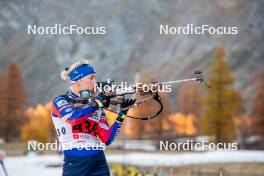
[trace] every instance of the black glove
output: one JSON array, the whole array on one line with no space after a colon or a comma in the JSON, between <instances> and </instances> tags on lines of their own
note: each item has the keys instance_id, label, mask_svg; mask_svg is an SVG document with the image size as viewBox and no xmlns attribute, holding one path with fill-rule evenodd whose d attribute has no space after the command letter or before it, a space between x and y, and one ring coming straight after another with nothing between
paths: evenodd
<instances>
[{"instance_id":1,"label":"black glove","mask_svg":"<svg viewBox=\"0 0 264 176\"><path fill-rule=\"evenodd\" d=\"M120 104L121 110L123 113L127 113L128 110L130 106L131 106L135 103L136 99L124 99L121 104L121 106Z\"/></svg>"},{"instance_id":2,"label":"black glove","mask_svg":"<svg viewBox=\"0 0 264 176\"><path fill-rule=\"evenodd\" d=\"M117 121L122 122L124 121L127 115L127 111L129 110L130 106L131 106L135 103L136 99L124 99L121 104L120 106L120 110L122 113L122 115L119 114L118 119L117 117Z\"/></svg>"},{"instance_id":3,"label":"black glove","mask_svg":"<svg viewBox=\"0 0 264 176\"><path fill-rule=\"evenodd\" d=\"M102 102L104 108L108 108L110 105L110 98L112 97L108 96L107 96L102 92L95 98L98 99Z\"/></svg>"}]
</instances>

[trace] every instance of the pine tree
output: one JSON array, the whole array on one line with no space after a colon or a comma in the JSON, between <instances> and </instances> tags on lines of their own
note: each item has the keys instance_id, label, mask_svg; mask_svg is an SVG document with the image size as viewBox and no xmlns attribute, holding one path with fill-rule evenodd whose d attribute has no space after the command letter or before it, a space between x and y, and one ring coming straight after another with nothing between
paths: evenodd
<instances>
[{"instance_id":1,"label":"pine tree","mask_svg":"<svg viewBox=\"0 0 264 176\"><path fill-rule=\"evenodd\" d=\"M5 89L2 90L2 98L1 96L4 106L5 112L1 122L3 127L3 132L4 132L3 136L4 138L7 142L13 139L18 139L23 124L26 119L25 117L24 108L26 101L27 96L23 83L21 70L17 64L12 62L7 67L5 78L4 87Z\"/></svg>"},{"instance_id":2,"label":"pine tree","mask_svg":"<svg viewBox=\"0 0 264 176\"><path fill-rule=\"evenodd\" d=\"M264 80L261 80L259 85L257 91L253 106L253 111L252 113L254 121L253 126L254 124L254 133L258 135L264 135Z\"/></svg>"},{"instance_id":3,"label":"pine tree","mask_svg":"<svg viewBox=\"0 0 264 176\"><path fill-rule=\"evenodd\" d=\"M240 106L240 101L237 93L232 86L234 82L234 77L233 77L228 64L225 52L224 46L218 46L214 51L212 58L213 58L213 62L211 66L211 75L208 79L209 83L214 87L207 90L207 95L204 102L205 106L202 118L200 127L201 133L207 135L215 137L215 142L227 142L232 141L235 137L235 129L234 124L233 117L238 110Z\"/></svg>"}]
</instances>

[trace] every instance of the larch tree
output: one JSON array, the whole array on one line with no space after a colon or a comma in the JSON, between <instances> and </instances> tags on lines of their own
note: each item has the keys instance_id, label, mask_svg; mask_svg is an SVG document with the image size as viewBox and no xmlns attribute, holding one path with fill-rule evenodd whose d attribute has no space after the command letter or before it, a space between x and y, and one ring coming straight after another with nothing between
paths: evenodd
<instances>
[{"instance_id":1,"label":"larch tree","mask_svg":"<svg viewBox=\"0 0 264 176\"><path fill-rule=\"evenodd\" d=\"M13 62L11 62L7 67L5 77L4 85L4 89L0 91L2 91L2 98L1 96L4 106L4 117L1 122L2 123L3 131L3 136L5 140L5 141L9 142L11 140L15 139L19 139L22 126L26 119L25 114L25 107L27 96L27 94L23 84L22 74L19 65Z\"/></svg>"},{"instance_id":2,"label":"larch tree","mask_svg":"<svg viewBox=\"0 0 264 176\"><path fill-rule=\"evenodd\" d=\"M211 136L215 138L215 143L224 142L228 142L232 141L235 137L235 127L233 117L237 112L240 106L240 98L238 98L237 91L233 88L234 78L229 67L227 60L224 46L219 46L214 50L212 58L213 62L211 66L211 73L209 78L208 76L208 80L212 87L211 89L206 89L207 94L204 100L204 105L205 105L202 117L200 123L200 131L202 134Z\"/></svg>"},{"instance_id":3,"label":"larch tree","mask_svg":"<svg viewBox=\"0 0 264 176\"><path fill-rule=\"evenodd\" d=\"M199 131L199 124L198 124L202 109L202 98L199 89L199 84L187 83L181 87L178 98L179 112L183 113L184 115L188 115L192 114L194 116L195 120L194 124L196 129Z\"/></svg>"},{"instance_id":4,"label":"larch tree","mask_svg":"<svg viewBox=\"0 0 264 176\"><path fill-rule=\"evenodd\" d=\"M1 81L0 88L0 99L1 97L0 106L0 123L1 121L0 126L0 138L4 138L5 134L5 128L6 116L7 118L6 114L7 106L5 99L6 87L6 80L5 76L1 74L0 77L0 83Z\"/></svg>"},{"instance_id":5,"label":"larch tree","mask_svg":"<svg viewBox=\"0 0 264 176\"><path fill-rule=\"evenodd\" d=\"M264 79L262 79L259 84L256 95L253 105L252 109L253 123L254 128L253 133L257 135L264 135Z\"/></svg>"},{"instance_id":6,"label":"larch tree","mask_svg":"<svg viewBox=\"0 0 264 176\"><path fill-rule=\"evenodd\" d=\"M183 85L180 90L179 95L178 101L179 109L180 112L186 115L188 114L192 114L198 117L200 116L201 106L202 106L201 101L201 96L199 90L199 85L197 84L187 83Z\"/></svg>"}]
</instances>

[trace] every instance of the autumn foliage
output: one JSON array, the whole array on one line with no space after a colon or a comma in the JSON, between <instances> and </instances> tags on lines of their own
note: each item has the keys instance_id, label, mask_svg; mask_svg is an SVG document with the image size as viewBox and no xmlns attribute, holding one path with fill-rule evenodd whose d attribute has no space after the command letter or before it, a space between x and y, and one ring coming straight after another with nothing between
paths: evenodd
<instances>
[{"instance_id":1,"label":"autumn foliage","mask_svg":"<svg viewBox=\"0 0 264 176\"><path fill-rule=\"evenodd\" d=\"M196 117L192 114L184 115L186 114L178 113L174 113L176 114L171 114L166 118L168 118L170 123L163 123L165 124L163 126L164 130L168 130L172 125L173 127L173 129L174 133L180 136L193 136L197 134L197 129L195 125L195 119Z\"/></svg>"},{"instance_id":2,"label":"autumn foliage","mask_svg":"<svg viewBox=\"0 0 264 176\"><path fill-rule=\"evenodd\" d=\"M29 122L23 126L22 131L21 137L23 142L26 142L30 140L35 140L39 142L47 142L51 140L55 137L55 131L54 127L52 123L52 119L50 113L51 103L49 103L45 105L37 105L36 108L28 108L26 112L28 119L29 117Z\"/></svg>"}]
</instances>

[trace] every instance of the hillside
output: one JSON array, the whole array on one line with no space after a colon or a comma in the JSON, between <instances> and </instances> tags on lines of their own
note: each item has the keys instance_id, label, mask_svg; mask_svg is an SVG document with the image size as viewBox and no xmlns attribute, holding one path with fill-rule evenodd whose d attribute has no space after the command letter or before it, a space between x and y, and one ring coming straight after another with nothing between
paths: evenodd
<instances>
[{"instance_id":1,"label":"hillside","mask_svg":"<svg viewBox=\"0 0 264 176\"><path fill-rule=\"evenodd\" d=\"M67 0L59 3L51 0L39 1L31 0L23 2L11 0L1 2L0 11L0 71L2 71L7 63L13 60L19 63L23 69L26 86L30 96L29 105L47 102L53 97L64 92L66 83L60 80L60 71L67 65L75 61L80 57L91 58L97 71L99 81L108 78L113 78L118 81L123 80L127 81L132 80L136 70L140 70L143 76L156 76L159 80L166 80L190 77L194 70L201 69L208 73L208 66L210 62L210 54L215 47L221 44L225 45L230 64L237 79L236 86L242 90L247 106L249 106L253 100L259 74L264 64L264 45L263 41L264 35L264 1L260 0L246 1L248 0L218 1L203 0L195 1L170 0L166 1L155 0L151 1L130 0L126 1L118 0L88 1L84 0L76 1ZM65 25L76 24L83 26L106 26L106 35L27 35L27 25L34 24L41 26L51 26L57 23ZM235 35L159 35L159 24L167 24L171 26L183 26L187 24L201 25L206 24L214 26L237 26L239 33Z\"/></svg>"}]
</instances>

